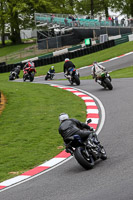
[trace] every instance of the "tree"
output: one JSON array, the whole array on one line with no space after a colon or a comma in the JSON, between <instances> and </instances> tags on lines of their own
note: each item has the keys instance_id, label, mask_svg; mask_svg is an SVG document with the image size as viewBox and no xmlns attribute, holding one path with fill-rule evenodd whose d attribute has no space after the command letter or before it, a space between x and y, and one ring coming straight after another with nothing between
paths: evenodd
<instances>
[{"instance_id":1,"label":"tree","mask_svg":"<svg viewBox=\"0 0 133 200\"><path fill-rule=\"evenodd\" d=\"M5 31L6 17L6 5L4 0L0 0L0 31L1 29L0 33L2 41L2 44L4 47L5 43Z\"/></svg>"},{"instance_id":2,"label":"tree","mask_svg":"<svg viewBox=\"0 0 133 200\"><path fill-rule=\"evenodd\" d=\"M8 29L11 34L10 33L10 38L11 40L14 44L21 43L20 30L22 29L31 28L35 26L34 17L34 13L37 12L43 12L43 13L55 11L59 10L59 9L53 6L52 1L53 0L46 1L48 0L10 0L6 0L5 5L6 3L7 11L7 19L6 23L9 24Z\"/></svg>"},{"instance_id":3,"label":"tree","mask_svg":"<svg viewBox=\"0 0 133 200\"><path fill-rule=\"evenodd\" d=\"M133 18L133 1L131 0L118 0L120 1L116 0L110 0L110 7L117 12L117 11L121 13L122 14L126 14L128 16L132 16Z\"/></svg>"},{"instance_id":4,"label":"tree","mask_svg":"<svg viewBox=\"0 0 133 200\"><path fill-rule=\"evenodd\" d=\"M76 12L85 15L83 14L88 15L92 18L95 14L96 15L101 12L105 12L106 17L108 17L108 16L109 0L79 0L78 2L77 0L76 8Z\"/></svg>"}]
</instances>

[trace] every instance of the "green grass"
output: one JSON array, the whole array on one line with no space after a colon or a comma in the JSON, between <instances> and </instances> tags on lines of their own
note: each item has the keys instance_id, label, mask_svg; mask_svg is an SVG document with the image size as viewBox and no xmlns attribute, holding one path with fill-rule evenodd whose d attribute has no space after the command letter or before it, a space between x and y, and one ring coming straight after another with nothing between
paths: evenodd
<instances>
[{"instance_id":1,"label":"green grass","mask_svg":"<svg viewBox=\"0 0 133 200\"><path fill-rule=\"evenodd\" d=\"M5 73L0 75L0 91L2 91L6 97L7 101L6 106L4 110L0 116L0 147L1 156L0 163L0 182L9 178L13 177L26 171L40 164L56 155L65 148L63 146L63 141L61 137L58 133L58 128L59 124L58 117L59 113L63 112L67 112L70 116L78 119L85 122L86 110L84 102L78 97L69 92L56 88L47 85L39 84L35 84L27 82L20 83L8 81L9 73ZM92 64L93 60L101 61L109 59L131 51L132 51L133 42L131 42L126 44L122 44L112 48L78 58L72 59L72 61L76 64L77 68L88 65ZM110 73L112 78L127 77L133 77L133 66L125 69L120 70ZM48 66L37 67L37 75L45 75L51 65L46 65ZM63 62L54 64L57 73L58 72L63 71ZM83 79L90 78L92 77L86 77ZM22 78L22 70L20 75Z\"/></svg>"},{"instance_id":2,"label":"green grass","mask_svg":"<svg viewBox=\"0 0 133 200\"><path fill-rule=\"evenodd\" d=\"M29 47L35 43L31 44L25 44L13 45L2 47L0 47L0 57L8 55L6 56L10 55L9 54L18 52L22 50L27 47ZM11 61L14 62L12 64L15 62Z\"/></svg>"},{"instance_id":3,"label":"green grass","mask_svg":"<svg viewBox=\"0 0 133 200\"><path fill-rule=\"evenodd\" d=\"M110 73L111 77L114 78L132 78L133 76L133 66L132 66L122 69L117 70Z\"/></svg>"}]
</instances>

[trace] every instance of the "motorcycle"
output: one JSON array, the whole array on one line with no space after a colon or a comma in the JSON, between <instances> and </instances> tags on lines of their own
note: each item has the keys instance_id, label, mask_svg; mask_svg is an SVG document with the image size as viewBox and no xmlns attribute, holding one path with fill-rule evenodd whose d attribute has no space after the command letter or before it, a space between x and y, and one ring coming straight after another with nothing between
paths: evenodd
<instances>
[{"instance_id":1,"label":"motorcycle","mask_svg":"<svg viewBox=\"0 0 133 200\"><path fill-rule=\"evenodd\" d=\"M107 89L111 90L113 89L112 83L111 85L111 81L112 81L110 76L108 72L106 71L104 71L98 75L97 76L98 78L97 82L102 86L105 88L109 88Z\"/></svg>"},{"instance_id":2,"label":"motorcycle","mask_svg":"<svg viewBox=\"0 0 133 200\"><path fill-rule=\"evenodd\" d=\"M17 73L15 71L11 71L9 76L9 80L16 80L14 79L18 78Z\"/></svg>"},{"instance_id":3,"label":"motorcycle","mask_svg":"<svg viewBox=\"0 0 133 200\"><path fill-rule=\"evenodd\" d=\"M100 159L102 160L106 160L107 159L107 155L105 150L104 148L96 138L95 140L93 135L92 133L86 141L83 141L79 135L74 135L68 138L66 142L65 143L66 148L66 152L71 154L73 156L74 154L74 156L77 161L84 169L89 170L87 169L92 169L94 166L96 161ZM88 121L91 122L91 119Z\"/></svg>"},{"instance_id":4,"label":"motorcycle","mask_svg":"<svg viewBox=\"0 0 133 200\"><path fill-rule=\"evenodd\" d=\"M50 73L48 70L46 77L45 75L45 80L49 80L48 79L52 80L55 75L55 73Z\"/></svg>"},{"instance_id":5,"label":"motorcycle","mask_svg":"<svg viewBox=\"0 0 133 200\"><path fill-rule=\"evenodd\" d=\"M66 79L67 78L71 85L73 85L73 83L77 83L75 84L80 85L80 79L79 78L80 76L78 72L75 68L71 68L67 71L69 71L69 75L65 75Z\"/></svg>"},{"instance_id":6,"label":"motorcycle","mask_svg":"<svg viewBox=\"0 0 133 200\"><path fill-rule=\"evenodd\" d=\"M26 81L27 79L30 80L31 83L34 79L35 73L36 73L36 69L33 67L27 67L23 69L23 74L24 72L23 77L23 81Z\"/></svg>"}]
</instances>

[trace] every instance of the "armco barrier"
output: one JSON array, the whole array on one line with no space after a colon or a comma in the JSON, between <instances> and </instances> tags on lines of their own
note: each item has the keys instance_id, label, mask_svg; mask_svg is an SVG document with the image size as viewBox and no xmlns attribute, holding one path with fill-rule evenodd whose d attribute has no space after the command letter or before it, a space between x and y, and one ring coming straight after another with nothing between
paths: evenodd
<instances>
[{"instance_id":1,"label":"armco barrier","mask_svg":"<svg viewBox=\"0 0 133 200\"><path fill-rule=\"evenodd\" d=\"M0 67L3 66L7 65L6 64L6 62L1 62L0 65Z\"/></svg>"},{"instance_id":2,"label":"armco barrier","mask_svg":"<svg viewBox=\"0 0 133 200\"><path fill-rule=\"evenodd\" d=\"M82 56L96 52L104 49L109 48L116 45L115 42L115 40L111 40L106 42L99 44L97 44L93 46L87 47L83 47L85 48L75 50L71 52L69 51L66 53L59 55L55 56L51 56L51 54L50 53L48 57L42 56L42 59L40 55L39 59L35 60L34 59L35 67L43 66L45 65L57 63L65 60L65 58L69 58L71 59ZM16 63L18 64L14 64L2 66L0 68L0 73L9 72L17 65L21 65L21 69L22 69L25 63Z\"/></svg>"},{"instance_id":3,"label":"armco barrier","mask_svg":"<svg viewBox=\"0 0 133 200\"><path fill-rule=\"evenodd\" d=\"M123 36L123 37L115 40L115 45L118 45L129 41L129 37L127 36Z\"/></svg>"},{"instance_id":4,"label":"armco barrier","mask_svg":"<svg viewBox=\"0 0 133 200\"><path fill-rule=\"evenodd\" d=\"M82 46L80 45L76 45L78 46L74 46L70 48L68 48L68 51L72 51L76 50L80 48L82 48Z\"/></svg>"},{"instance_id":5,"label":"armco barrier","mask_svg":"<svg viewBox=\"0 0 133 200\"><path fill-rule=\"evenodd\" d=\"M53 55L53 53L51 53L41 56L39 56L38 59L47 58L54 56Z\"/></svg>"}]
</instances>

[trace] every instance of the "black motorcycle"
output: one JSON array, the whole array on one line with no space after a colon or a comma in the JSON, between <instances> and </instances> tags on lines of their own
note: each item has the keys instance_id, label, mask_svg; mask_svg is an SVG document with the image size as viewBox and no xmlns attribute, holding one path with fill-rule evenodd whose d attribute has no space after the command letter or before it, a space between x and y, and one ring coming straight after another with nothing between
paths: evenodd
<instances>
[{"instance_id":1,"label":"black motorcycle","mask_svg":"<svg viewBox=\"0 0 133 200\"><path fill-rule=\"evenodd\" d=\"M79 78L80 76L78 72L75 68L71 68L67 71L69 71L69 75L65 76L67 78L71 85L73 85L74 82L76 85L80 85L80 79Z\"/></svg>"},{"instance_id":2,"label":"black motorcycle","mask_svg":"<svg viewBox=\"0 0 133 200\"><path fill-rule=\"evenodd\" d=\"M103 87L106 89L107 88L110 90L114 89L113 88L111 81L112 81L110 76L108 72L107 71L103 71L98 77L98 78L97 82Z\"/></svg>"},{"instance_id":3,"label":"black motorcycle","mask_svg":"<svg viewBox=\"0 0 133 200\"><path fill-rule=\"evenodd\" d=\"M96 138L95 138L92 133L86 141L83 141L79 135L74 135L68 138L66 142L65 143L66 148L66 152L70 153L73 157L74 154L74 156L77 161L84 169L88 170L93 168L95 164L95 161L100 160L98 159L105 160L107 159L107 155L105 150L104 148Z\"/></svg>"},{"instance_id":4,"label":"black motorcycle","mask_svg":"<svg viewBox=\"0 0 133 200\"><path fill-rule=\"evenodd\" d=\"M45 80L49 80L48 79L52 80L54 78L55 74L56 73L51 73L48 71L45 77Z\"/></svg>"}]
</instances>

